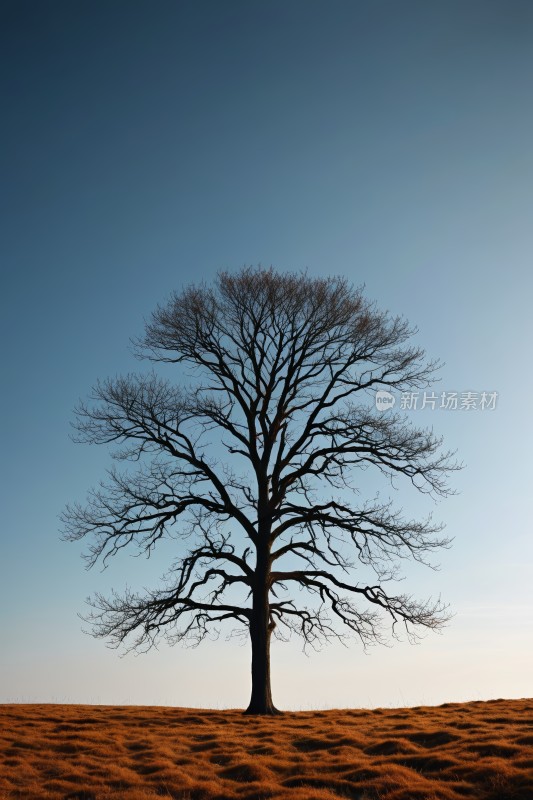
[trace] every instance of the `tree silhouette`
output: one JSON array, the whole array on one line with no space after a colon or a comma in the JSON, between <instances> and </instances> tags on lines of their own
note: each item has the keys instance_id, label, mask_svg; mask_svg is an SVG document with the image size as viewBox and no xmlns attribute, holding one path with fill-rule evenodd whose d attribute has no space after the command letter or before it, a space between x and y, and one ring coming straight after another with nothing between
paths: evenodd
<instances>
[{"instance_id":1,"label":"tree silhouette","mask_svg":"<svg viewBox=\"0 0 533 800\"><path fill-rule=\"evenodd\" d=\"M90 537L89 567L131 545L149 554L163 537L181 538L188 552L171 567L160 588L143 593L93 597L89 617L94 635L135 648L150 648L163 632L172 643L183 640L199 643L216 624L233 619L237 629L251 637L252 689L247 714L278 714L272 699L270 676L270 636L302 635L305 646L355 634L365 645L383 639L383 618L403 626L411 638L419 628L437 629L448 619L441 601L419 602L409 595L393 591L401 558L427 563L429 553L448 544L430 517L423 521L407 519L378 497L359 502L354 477L371 466L392 480L401 475L419 490L439 497L449 493L445 478L456 466L431 432L414 428L402 415L375 410L373 400L375 389L410 390L427 386L437 364L425 361L424 351L407 343L414 332L404 319L380 312L342 278L313 279L304 274L281 274L271 269L245 268L235 274L220 272L214 286L190 286L156 310L136 346L139 357L192 367L192 388L183 388L155 375L130 375L97 383L90 402L81 404L76 413L77 440L119 446L114 456L138 463L132 471L110 470L108 482L90 494L86 505L66 506L63 535L68 541ZM371 569L372 582L356 581L356 572Z\"/></svg>"}]
</instances>

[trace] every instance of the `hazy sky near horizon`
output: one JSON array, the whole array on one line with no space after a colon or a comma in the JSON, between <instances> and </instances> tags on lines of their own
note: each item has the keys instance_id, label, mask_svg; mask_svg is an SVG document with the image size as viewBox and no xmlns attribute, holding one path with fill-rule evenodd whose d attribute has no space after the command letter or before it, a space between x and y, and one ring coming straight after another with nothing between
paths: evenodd
<instances>
[{"instance_id":1,"label":"hazy sky near horizon","mask_svg":"<svg viewBox=\"0 0 533 800\"><path fill-rule=\"evenodd\" d=\"M302 1L225 2L4 0L0 5L1 112L0 227L2 356L0 586L0 702L133 703L217 707L245 707L249 698L249 647L221 640L193 650L164 646L146 656L121 657L81 631L85 597L94 591L153 585L165 568L164 555L149 562L122 557L105 572L85 571L79 546L60 542L58 516L66 503L82 499L111 463L106 450L74 444L68 437L73 408L98 379L139 368L127 347L157 304L189 281L212 280L218 270L255 264L349 278L382 308L404 315L420 330L416 340L444 364L435 391L498 392L497 408L473 411L432 409L409 411L413 423L433 428L466 465L451 481L459 493L434 509L455 543L440 557L440 572L408 568L405 588L420 597L442 595L456 614L446 631L414 647L404 643L363 654L356 642L348 651L336 644L307 659L298 640L272 646L274 700L283 708L422 704L533 695L532 486L531 308L533 292L533 4L516 0L413 2ZM394 495L397 504L425 512L427 508L405 485Z\"/></svg>"}]
</instances>

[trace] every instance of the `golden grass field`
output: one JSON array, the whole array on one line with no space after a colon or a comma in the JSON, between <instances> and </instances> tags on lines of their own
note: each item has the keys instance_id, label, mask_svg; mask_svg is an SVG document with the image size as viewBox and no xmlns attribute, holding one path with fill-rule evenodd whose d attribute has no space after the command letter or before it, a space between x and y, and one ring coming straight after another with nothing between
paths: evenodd
<instances>
[{"instance_id":1,"label":"golden grass field","mask_svg":"<svg viewBox=\"0 0 533 800\"><path fill-rule=\"evenodd\" d=\"M256 800L271 798L302 800L464 800L469 797L490 800L533 800L533 700L499 700L403 709L339 710L287 713L277 718L244 717L240 711L228 710L218 711L162 707L0 704L0 798L83 800L140 800L157 797L185 800Z\"/></svg>"}]
</instances>

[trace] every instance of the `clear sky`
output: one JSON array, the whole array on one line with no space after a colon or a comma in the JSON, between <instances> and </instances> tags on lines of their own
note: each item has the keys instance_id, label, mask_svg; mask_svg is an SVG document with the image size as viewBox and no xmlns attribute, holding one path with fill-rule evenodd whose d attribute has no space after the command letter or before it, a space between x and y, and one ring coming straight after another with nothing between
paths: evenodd
<instances>
[{"instance_id":1,"label":"clear sky","mask_svg":"<svg viewBox=\"0 0 533 800\"><path fill-rule=\"evenodd\" d=\"M80 546L59 541L59 512L104 476L109 453L69 441L71 410L97 379L138 368L127 347L157 303L191 280L211 280L219 269L259 263L316 275L340 274L361 285L380 307L404 315L419 328L418 341L444 364L436 391L497 391L497 408L474 411L429 409L407 412L416 424L432 426L467 466L452 481L459 493L434 509L455 544L440 557L441 572L409 569L406 587L421 597L442 594L457 615L442 635L429 635L418 647L402 644L369 652L332 646L307 659L299 642L272 645L274 702L281 708L408 705L533 695L532 469L533 132L533 4L528 1L271 0L267 2L143 0L5 0L0 4L2 353L0 593L0 701L130 703L243 708L249 700L249 647L220 641L192 650L165 647L146 656L122 658L84 633L77 615L93 590L154 585L169 551L149 562L123 557L103 573L84 570ZM406 486L394 499L412 510L427 510Z\"/></svg>"}]
</instances>

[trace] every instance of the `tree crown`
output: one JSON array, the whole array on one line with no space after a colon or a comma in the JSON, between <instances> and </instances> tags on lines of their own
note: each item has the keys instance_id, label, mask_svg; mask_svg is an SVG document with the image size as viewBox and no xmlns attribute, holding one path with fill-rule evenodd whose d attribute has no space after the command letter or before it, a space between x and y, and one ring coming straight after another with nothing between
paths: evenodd
<instances>
[{"instance_id":1,"label":"tree crown","mask_svg":"<svg viewBox=\"0 0 533 800\"><path fill-rule=\"evenodd\" d=\"M66 538L75 540L90 535L89 565L134 544L149 553L163 535L194 534L191 549L169 571L164 588L142 595L132 593L94 600L94 632L119 644L135 632L135 646L153 643L162 630L175 639L201 640L211 625L230 618L250 627L254 606L245 600L256 592L261 568L269 598L268 613L275 635L296 631L310 645L348 630L366 643L380 639L382 614L404 623L411 634L416 627L437 628L447 617L441 602L420 603L408 595L390 593L386 587L398 577L397 564L404 557L427 563L429 554L448 543L432 520L409 520L377 498L358 504L353 479L359 469L373 467L388 478L404 477L419 490L437 497L448 495L447 474L457 468L432 432L417 429L398 414L377 412L369 403L369 393L380 388L403 390L427 386L438 364L426 361L424 351L408 343L414 332L405 320L379 311L343 278L311 278L304 274L280 274L272 269L246 268L235 274L221 271L214 286L190 286L156 309L136 347L138 355L153 362L184 363L194 368L194 385L179 388L157 375L130 375L97 383L91 400L78 408L76 425L80 441L118 444L117 457L139 462L136 473L111 470L108 483L92 493L86 506L68 507L64 515ZM357 582L352 577L363 565L374 571L374 583ZM309 605L294 598L294 584L317 598ZM240 587L243 601L234 600Z\"/></svg>"}]
</instances>

